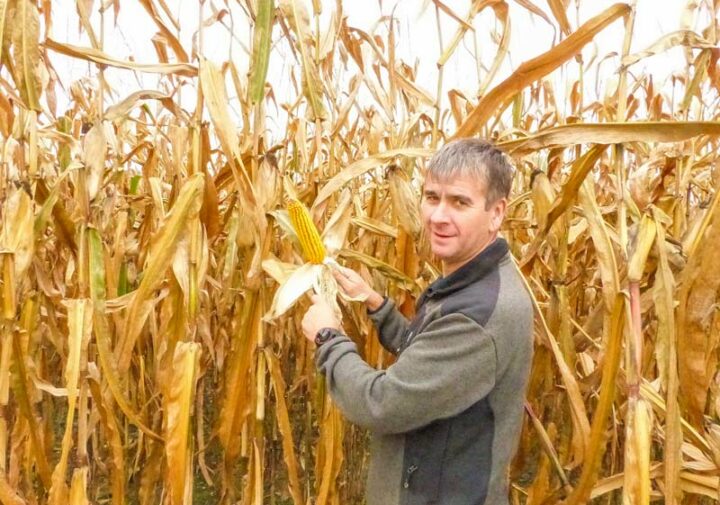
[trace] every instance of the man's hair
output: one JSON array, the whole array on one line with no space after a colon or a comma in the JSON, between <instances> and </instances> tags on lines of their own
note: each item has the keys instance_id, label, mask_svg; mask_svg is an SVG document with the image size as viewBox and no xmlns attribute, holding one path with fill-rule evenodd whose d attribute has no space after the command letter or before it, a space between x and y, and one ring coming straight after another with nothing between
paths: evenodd
<instances>
[{"instance_id":1,"label":"man's hair","mask_svg":"<svg viewBox=\"0 0 720 505\"><path fill-rule=\"evenodd\" d=\"M477 178L485 184L486 192L486 209L502 198L507 198L510 192L514 170L506 155L492 144L484 140L467 138L452 141L446 144L432 156L429 162L427 177L440 181L447 181L460 176L468 176Z\"/></svg>"}]
</instances>

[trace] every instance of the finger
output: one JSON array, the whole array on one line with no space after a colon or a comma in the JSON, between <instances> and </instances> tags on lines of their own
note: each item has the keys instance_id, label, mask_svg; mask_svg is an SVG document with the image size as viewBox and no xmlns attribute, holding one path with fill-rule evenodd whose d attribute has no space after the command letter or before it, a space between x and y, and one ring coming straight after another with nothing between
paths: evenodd
<instances>
[{"instance_id":1,"label":"finger","mask_svg":"<svg viewBox=\"0 0 720 505\"><path fill-rule=\"evenodd\" d=\"M346 267L344 267L336 263L332 264L333 269L333 273L337 273L341 276L346 278L350 278L350 276L355 272L351 269Z\"/></svg>"},{"instance_id":2,"label":"finger","mask_svg":"<svg viewBox=\"0 0 720 505\"><path fill-rule=\"evenodd\" d=\"M332 272L333 276L337 282L344 286L345 285L350 281L346 275L342 272L337 270L333 270Z\"/></svg>"},{"instance_id":3,"label":"finger","mask_svg":"<svg viewBox=\"0 0 720 505\"><path fill-rule=\"evenodd\" d=\"M354 270L351 269L346 267L340 266L339 265L339 271L346 277L350 277L354 272L355 274Z\"/></svg>"}]
</instances>

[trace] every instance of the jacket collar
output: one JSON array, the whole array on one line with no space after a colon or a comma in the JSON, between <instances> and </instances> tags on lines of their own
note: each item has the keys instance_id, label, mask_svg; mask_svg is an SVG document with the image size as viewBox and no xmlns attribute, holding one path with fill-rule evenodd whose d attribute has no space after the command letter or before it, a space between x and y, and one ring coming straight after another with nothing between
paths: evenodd
<instances>
[{"instance_id":1,"label":"jacket collar","mask_svg":"<svg viewBox=\"0 0 720 505\"><path fill-rule=\"evenodd\" d=\"M446 296L480 280L496 267L499 262L507 253L509 249L506 239L498 237L495 241L464 265L446 277L440 277L427 288L418 301L418 307L422 305L427 299Z\"/></svg>"}]
</instances>

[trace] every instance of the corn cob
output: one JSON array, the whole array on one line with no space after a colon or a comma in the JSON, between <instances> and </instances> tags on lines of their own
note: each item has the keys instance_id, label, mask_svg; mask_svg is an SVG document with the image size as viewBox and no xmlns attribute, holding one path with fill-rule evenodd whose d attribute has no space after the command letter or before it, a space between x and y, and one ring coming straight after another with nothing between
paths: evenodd
<instances>
[{"instance_id":1,"label":"corn cob","mask_svg":"<svg viewBox=\"0 0 720 505\"><path fill-rule=\"evenodd\" d=\"M326 252L318 231L312 220L306 207L299 201L295 199L290 199L288 203L287 208L291 222L300 242L305 260L315 264L321 264L325 258Z\"/></svg>"}]
</instances>

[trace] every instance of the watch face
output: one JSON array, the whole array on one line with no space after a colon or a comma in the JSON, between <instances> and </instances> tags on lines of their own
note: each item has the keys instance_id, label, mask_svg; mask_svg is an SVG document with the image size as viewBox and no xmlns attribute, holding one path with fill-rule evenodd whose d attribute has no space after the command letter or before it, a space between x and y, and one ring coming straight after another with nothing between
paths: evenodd
<instances>
[{"instance_id":1,"label":"watch face","mask_svg":"<svg viewBox=\"0 0 720 505\"><path fill-rule=\"evenodd\" d=\"M333 328L321 328L318 332L315 338L316 345L321 345L323 344L338 334L337 330Z\"/></svg>"}]
</instances>

